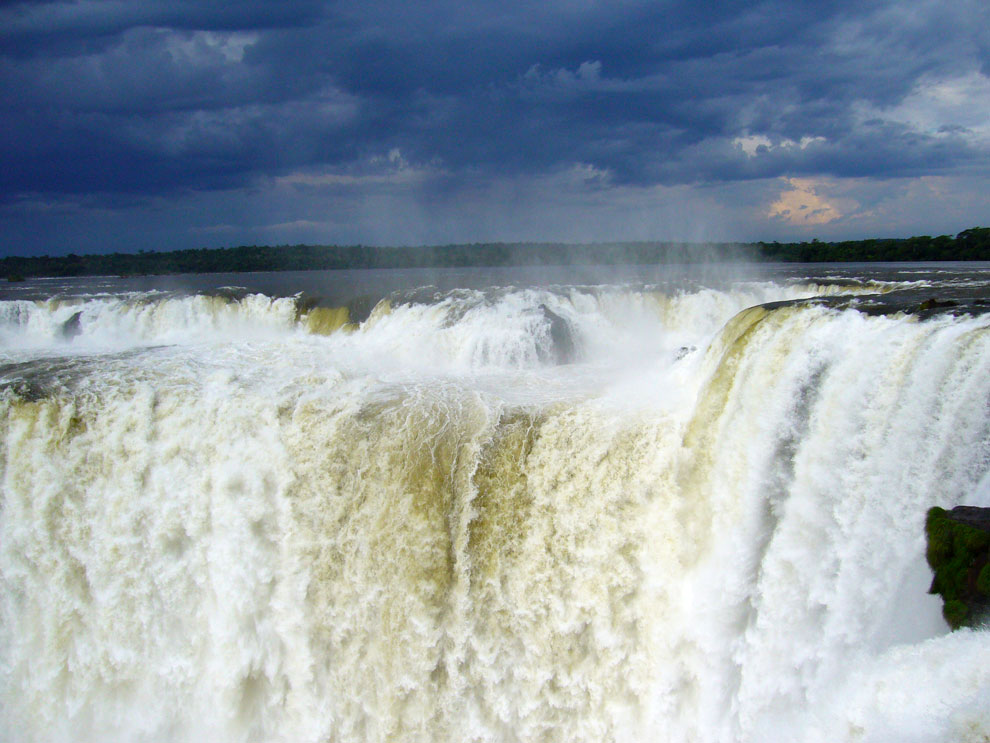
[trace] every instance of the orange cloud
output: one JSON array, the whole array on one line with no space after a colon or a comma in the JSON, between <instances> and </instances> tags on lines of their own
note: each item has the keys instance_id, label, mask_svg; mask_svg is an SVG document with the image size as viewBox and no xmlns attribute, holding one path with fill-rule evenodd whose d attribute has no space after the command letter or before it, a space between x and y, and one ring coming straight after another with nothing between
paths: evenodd
<instances>
[{"instance_id":1,"label":"orange cloud","mask_svg":"<svg viewBox=\"0 0 990 743\"><path fill-rule=\"evenodd\" d=\"M818 183L811 179L786 178L789 188L781 192L777 200L771 204L768 216L795 225L808 226L826 224L836 220L843 216L836 206L817 192Z\"/></svg>"}]
</instances>

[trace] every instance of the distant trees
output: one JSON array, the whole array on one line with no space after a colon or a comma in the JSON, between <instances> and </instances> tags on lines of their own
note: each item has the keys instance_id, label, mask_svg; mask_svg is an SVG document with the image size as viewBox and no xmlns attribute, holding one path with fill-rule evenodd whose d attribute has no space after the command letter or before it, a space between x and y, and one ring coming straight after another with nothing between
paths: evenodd
<instances>
[{"instance_id":1,"label":"distant trees","mask_svg":"<svg viewBox=\"0 0 990 743\"><path fill-rule=\"evenodd\" d=\"M831 242L771 243L759 243L760 252L767 260L782 261L815 262L886 261L927 261L990 260L990 228L975 227L959 233L955 238L945 235L935 237L919 236L902 239L872 239L856 241Z\"/></svg>"},{"instance_id":2,"label":"distant trees","mask_svg":"<svg viewBox=\"0 0 990 743\"><path fill-rule=\"evenodd\" d=\"M264 271L388 268L508 266L512 265L651 264L705 262L728 256L747 256L770 261L830 262L869 261L927 261L990 260L990 228L974 227L953 236L921 236L904 239L875 239L836 242L758 243L753 245L634 242L587 244L537 243L485 243L411 247L328 246L308 245L248 246L214 249L188 249L169 252L152 252L0 258L0 275L10 280L41 276L130 275Z\"/></svg>"}]
</instances>

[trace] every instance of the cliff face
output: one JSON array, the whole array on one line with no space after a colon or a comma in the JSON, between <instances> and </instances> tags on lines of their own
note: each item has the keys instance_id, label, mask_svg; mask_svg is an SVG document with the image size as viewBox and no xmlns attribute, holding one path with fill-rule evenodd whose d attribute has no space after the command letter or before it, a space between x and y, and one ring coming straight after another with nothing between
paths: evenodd
<instances>
[{"instance_id":1,"label":"cliff face","mask_svg":"<svg viewBox=\"0 0 990 743\"><path fill-rule=\"evenodd\" d=\"M926 557L935 575L929 592L941 594L944 602L943 615L953 629L965 626L974 626L987 616L990 609L990 509L967 506L958 506L950 511L937 507L930 508L926 520L927 548Z\"/></svg>"}]
</instances>

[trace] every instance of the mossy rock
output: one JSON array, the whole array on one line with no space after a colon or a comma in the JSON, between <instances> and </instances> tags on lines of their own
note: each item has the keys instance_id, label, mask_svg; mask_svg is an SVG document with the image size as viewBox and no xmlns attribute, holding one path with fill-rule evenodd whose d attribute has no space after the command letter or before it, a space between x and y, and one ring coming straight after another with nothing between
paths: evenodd
<instances>
[{"instance_id":1,"label":"mossy rock","mask_svg":"<svg viewBox=\"0 0 990 743\"><path fill-rule=\"evenodd\" d=\"M930 593L939 593L943 598L943 616L953 629L977 623L990 607L990 509L961 506L950 511L937 507L931 508L926 516L927 560L934 573Z\"/></svg>"},{"instance_id":2,"label":"mossy rock","mask_svg":"<svg viewBox=\"0 0 990 743\"><path fill-rule=\"evenodd\" d=\"M928 311L940 308L957 306L956 302L949 300L942 301L938 300L933 297L922 302L919 306L919 311Z\"/></svg>"},{"instance_id":3,"label":"mossy rock","mask_svg":"<svg viewBox=\"0 0 990 743\"><path fill-rule=\"evenodd\" d=\"M955 599L944 602L943 611L943 616L952 628L956 629L963 626L970 612L968 606L961 600Z\"/></svg>"},{"instance_id":4,"label":"mossy rock","mask_svg":"<svg viewBox=\"0 0 990 743\"><path fill-rule=\"evenodd\" d=\"M990 563L988 563L980 570L976 584L977 588L982 594L990 596Z\"/></svg>"}]
</instances>

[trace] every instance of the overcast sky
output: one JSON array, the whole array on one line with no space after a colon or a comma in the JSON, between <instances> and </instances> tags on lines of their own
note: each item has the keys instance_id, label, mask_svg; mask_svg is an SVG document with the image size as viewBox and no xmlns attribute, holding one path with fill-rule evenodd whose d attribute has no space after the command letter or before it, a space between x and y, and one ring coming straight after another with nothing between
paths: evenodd
<instances>
[{"instance_id":1,"label":"overcast sky","mask_svg":"<svg viewBox=\"0 0 990 743\"><path fill-rule=\"evenodd\" d=\"M636 0L478 3L466 1L58 0L0 4L0 253L32 254L294 243L412 244L483 241L672 239L683 240L825 239L953 233L990 222L990 4L985 0L815 2L640 2Z\"/></svg>"}]
</instances>

